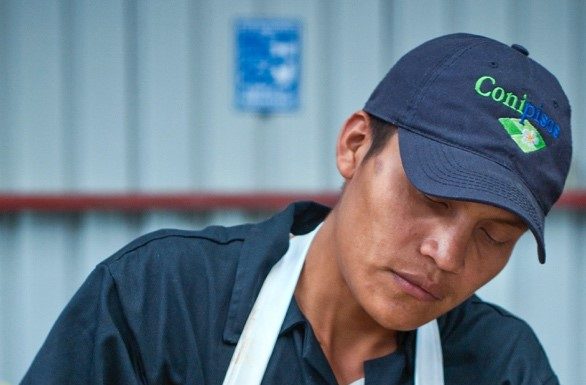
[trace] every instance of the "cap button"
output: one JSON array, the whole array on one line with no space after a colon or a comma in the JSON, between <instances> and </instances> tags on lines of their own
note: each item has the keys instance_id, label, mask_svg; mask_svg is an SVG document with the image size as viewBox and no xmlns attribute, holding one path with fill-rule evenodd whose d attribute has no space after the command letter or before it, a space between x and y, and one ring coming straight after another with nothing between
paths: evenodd
<instances>
[{"instance_id":1,"label":"cap button","mask_svg":"<svg viewBox=\"0 0 586 385\"><path fill-rule=\"evenodd\" d=\"M518 44L512 44L511 47L516 50L523 54L523 55L528 56L529 54L528 50L524 47Z\"/></svg>"}]
</instances>

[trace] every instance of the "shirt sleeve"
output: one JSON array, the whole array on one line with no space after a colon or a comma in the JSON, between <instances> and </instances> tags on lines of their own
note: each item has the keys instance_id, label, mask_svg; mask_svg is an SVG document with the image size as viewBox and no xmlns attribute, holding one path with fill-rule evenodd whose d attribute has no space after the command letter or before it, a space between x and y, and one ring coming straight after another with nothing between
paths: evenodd
<instances>
[{"instance_id":1,"label":"shirt sleeve","mask_svg":"<svg viewBox=\"0 0 586 385\"><path fill-rule=\"evenodd\" d=\"M82 384L94 385L103 384L145 384L140 356L124 315L115 283L107 265L102 264L96 267L66 307L56 322L21 383L22 385L43 384L51 385Z\"/></svg>"}]
</instances>

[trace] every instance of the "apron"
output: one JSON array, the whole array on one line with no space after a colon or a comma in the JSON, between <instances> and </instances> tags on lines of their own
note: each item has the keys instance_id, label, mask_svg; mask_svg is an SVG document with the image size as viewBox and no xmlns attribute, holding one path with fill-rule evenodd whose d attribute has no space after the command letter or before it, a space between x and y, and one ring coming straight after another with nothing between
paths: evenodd
<instances>
[{"instance_id":1,"label":"apron","mask_svg":"<svg viewBox=\"0 0 586 385\"><path fill-rule=\"evenodd\" d=\"M222 385L260 385L290 303L308 250L313 238L322 224L308 234L293 237L286 253L272 268L265 280L248 318L236 347ZM433 320L417 329L415 363L415 385L443 385L443 362L440 337L437 321ZM360 379L350 385L364 385L364 379Z\"/></svg>"}]
</instances>

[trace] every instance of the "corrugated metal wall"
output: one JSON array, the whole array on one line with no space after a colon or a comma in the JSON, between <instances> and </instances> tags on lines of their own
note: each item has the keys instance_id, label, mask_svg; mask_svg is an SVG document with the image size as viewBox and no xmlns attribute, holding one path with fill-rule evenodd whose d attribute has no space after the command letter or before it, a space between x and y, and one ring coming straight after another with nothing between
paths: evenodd
<instances>
[{"instance_id":1,"label":"corrugated metal wall","mask_svg":"<svg viewBox=\"0 0 586 385\"><path fill-rule=\"evenodd\" d=\"M586 5L581 0L539 1L490 0L318 1L217 1L7 0L0 1L0 192L201 191L314 190L337 189L340 183L333 163L333 141L344 118L363 104L373 87L400 55L426 39L449 32L467 31L525 45L536 59L557 74L573 102L576 152L569 187L583 187L586 174L585 133L577 123L585 120ZM200 227L210 223L235 223L265 215L231 212L204 214L145 213L137 215L97 212L64 215L29 212L0 215L0 381L19 381L58 314L92 267L138 234L160 227ZM549 261L544 267L536 262L534 242L524 237L508 269L481 293L526 318L538 333L563 384L586 383L586 291L584 283L586 268L582 255L586 247L586 218L578 212L554 211L546 227ZM297 18L303 23L301 109L295 113L264 116L234 110L234 19L247 16L281 16Z\"/></svg>"}]
</instances>

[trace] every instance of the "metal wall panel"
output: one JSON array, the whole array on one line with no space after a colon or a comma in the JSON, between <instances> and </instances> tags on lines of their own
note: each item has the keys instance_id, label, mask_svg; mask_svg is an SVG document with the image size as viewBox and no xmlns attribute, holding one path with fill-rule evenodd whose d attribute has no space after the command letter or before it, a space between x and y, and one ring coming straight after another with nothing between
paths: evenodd
<instances>
[{"instance_id":1,"label":"metal wall panel","mask_svg":"<svg viewBox=\"0 0 586 385\"><path fill-rule=\"evenodd\" d=\"M137 161L131 157L135 152L135 127L128 124L132 100L129 96L134 94L136 90L129 90L126 64L127 60L127 37L125 21L125 8L119 0L95 1L86 0L76 1L62 1L62 15L61 24L64 50L61 54L66 65L63 69L63 79L68 91L63 101L63 114L66 118L68 151L69 157L67 181L71 190L96 191L107 191L133 188Z\"/></svg>"},{"instance_id":2,"label":"metal wall panel","mask_svg":"<svg viewBox=\"0 0 586 385\"><path fill-rule=\"evenodd\" d=\"M518 2L513 0L395 0L340 1L196 0L160 1L112 0L6 0L0 2L0 192L83 191L87 192L211 190L226 191L289 190L333 190L342 183L334 166L334 140L345 117L361 107L376 83L399 57L415 45L440 34L462 31L484 34L508 42L525 44L533 57L557 74L573 105L575 157L568 186L586 188L586 135L577 123L585 121L586 83L586 4L580 0ZM232 224L258 219L269 214L230 211L203 214L147 213L132 215L102 212L64 215L33 213L0 215L0 380L17 383L64 305L94 266L137 235L162 227L202 227L210 223ZM586 245L586 217L578 212L555 211L547 223L548 263L543 267L536 262L534 240L523 237L506 271L479 293L525 318L539 335L563 384L585 383L586 377L586 289L583 284L586 268L582 255ZM296 112L267 115L241 112L234 107L234 20L245 16L292 17L302 20L301 108Z\"/></svg>"},{"instance_id":3,"label":"metal wall panel","mask_svg":"<svg viewBox=\"0 0 586 385\"><path fill-rule=\"evenodd\" d=\"M63 155L64 151L62 138L64 133L60 108L62 97L60 43L59 16L59 4L55 2L37 2L24 1L11 3L8 10L11 21L8 33L10 51L7 53L8 87L11 93L11 108L8 112L11 123L11 142L13 146L12 163L17 169L12 175L12 186L24 190L30 189L57 190L62 186L64 171Z\"/></svg>"}]
</instances>

